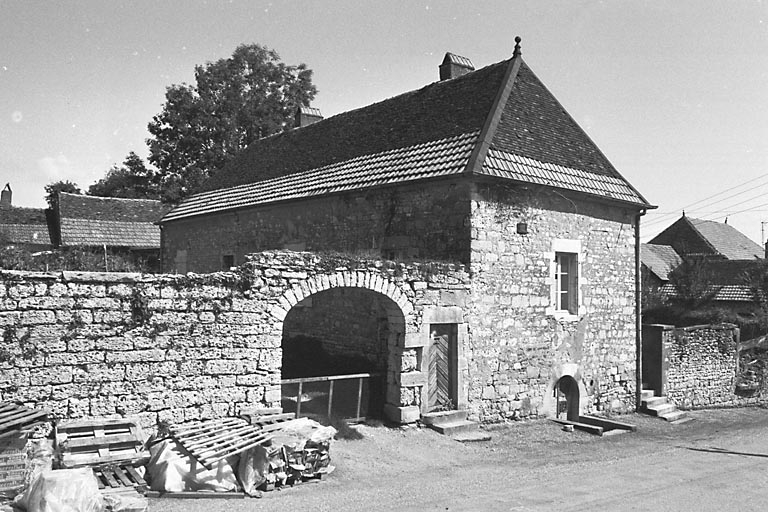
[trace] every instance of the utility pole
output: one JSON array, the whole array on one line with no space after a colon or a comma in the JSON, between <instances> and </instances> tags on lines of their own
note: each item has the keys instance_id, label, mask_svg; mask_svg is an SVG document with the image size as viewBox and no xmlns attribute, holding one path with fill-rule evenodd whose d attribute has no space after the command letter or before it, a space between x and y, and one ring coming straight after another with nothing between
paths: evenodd
<instances>
[{"instance_id":1,"label":"utility pole","mask_svg":"<svg viewBox=\"0 0 768 512\"><path fill-rule=\"evenodd\" d=\"M761 221L761 245L765 246L765 227L767 223L768 225L768 221Z\"/></svg>"}]
</instances>

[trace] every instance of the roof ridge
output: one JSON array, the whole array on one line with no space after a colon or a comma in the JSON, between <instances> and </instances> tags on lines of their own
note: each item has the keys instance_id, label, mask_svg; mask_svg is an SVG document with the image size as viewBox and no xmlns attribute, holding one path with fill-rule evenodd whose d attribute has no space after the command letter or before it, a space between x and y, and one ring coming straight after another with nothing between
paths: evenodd
<instances>
[{"instance_id":1,"label":"roof ridge","mask_svg":"<svg viewBox=\"0 0 768 512\"><path fill-rule=\"evenodd\" d=\"M125 198L106 196L98 196L87 194L79 194L64 192L62 191L58 193L64 195L73 197L104 200L131 201L144 201L157 202L161 203L162 201L158 199L140 198Z\"/></svg>"},{"instance_id":2,"label":"roof ridge","mask_svg":"<svg viewBox=\"0 0 768 512\"><path fill-rule=\"evenodd\" d=\"M470 173L478 173L485 161L492 141L501 119L503 111L510 96L522 62L522 58L516 45L516 50L513 58L509 59L504 77L484 123L472 154L469 159L465 172ZM519 37L515 39L519 43Z\"/></svg>"}]
</instances>

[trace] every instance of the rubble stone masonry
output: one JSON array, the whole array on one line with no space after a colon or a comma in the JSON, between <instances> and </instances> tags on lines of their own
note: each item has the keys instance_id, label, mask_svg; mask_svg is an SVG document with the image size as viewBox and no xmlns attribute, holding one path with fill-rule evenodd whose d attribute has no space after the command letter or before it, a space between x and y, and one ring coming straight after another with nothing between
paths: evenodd
<instances>
[{"instance_id":1,"label":"rubble stone masonry","mask_svg":"<svg viewBox=\"0 0 768 512\"><path fill-rule=\"evenodd\" d=\"M738 370L737 348L739 343L739 330L734 324L718 324L714 325L702 325L676 328L668 325L647 325L643 327L644 344L662 343L662 394L681 409L690 409L725 406L735 406L754 405L768 402L768 398L763 392L740 394L736 391L736 382Z\"/></svg>"},{"instance_id":2,"label":"rubble stone masonry","mask_svg":"<svg viewBox=\"0 0 768 512\"><path fill-rule=\"evenodd\" d=\"M310 296L334 289L367 289L386 308L388 350L386 356L388 404L398 419L413 421L422 406L426 382L423 351L429 342L429 333L421 328L423 316L440 310L446 296L451 307L452 292L468 289L469 277L462 266L451 264L399 264L286 251L257 253L237 271L198 275L158 275L78 273L39 273L0 271L0 400L17 400L31 406L45 407L61 418L137 416L144 426L238 414L242 408L280 406L283 322L294 306Z\"/></svg>"},{"instance_id":3,"label":"rubble stone masonry","mask_svg":"<svg viewBox=\"0 0 768 512\"><path fill-rule=\"evenodd\" d=\"M633 211L567 197L546 189L477 185L472 202L472 246L471 263L473 303L469 320L472 337L469 371L470 401L474 415L491 421L553 414L553 386L562 375L572 375L579 384L581 412L620 412L635 409L635 284ZM554 241L559 239L580 247L579 312L575 315L559 316L553 313L553 277Z\"/></svg>"}]
</instances>

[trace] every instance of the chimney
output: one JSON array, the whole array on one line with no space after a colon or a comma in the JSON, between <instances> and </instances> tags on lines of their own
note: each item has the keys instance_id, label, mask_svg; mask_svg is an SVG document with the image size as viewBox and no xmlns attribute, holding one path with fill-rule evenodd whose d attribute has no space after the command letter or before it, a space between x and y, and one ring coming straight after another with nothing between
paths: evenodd
<instances>
[{"instance_id":1,"label":"chimney","mask_svg":"<svg viewBox=\"0 0 768 512\"><path fill-rule=\"evenodd\" d=\"M5 187L0 194L0 209L10 209L12 206L12 191L8 182Z\"/></svg>"},{"instance_id":2,"label":"chimney","mask_svg":"<svg viewBox=\"0 0 768 512\"><path fill-rule=\"evenodd\" d=\"M300 106L296 113L295 122L295 127L299 128L310 125L322 120L323 117L319 109L311 107Z\"/></svg>"},{"instance_id":3,"label":"chimney","mask_svg":"<svg viewBox=\"0 0 768 512\"><path fill-rule=\"evenodd\" d=\"M441 81L461 76L475 70L474 66L468 58L447 52L442 63L439 67L439 72Z\"/></svg>"}]
</instances>

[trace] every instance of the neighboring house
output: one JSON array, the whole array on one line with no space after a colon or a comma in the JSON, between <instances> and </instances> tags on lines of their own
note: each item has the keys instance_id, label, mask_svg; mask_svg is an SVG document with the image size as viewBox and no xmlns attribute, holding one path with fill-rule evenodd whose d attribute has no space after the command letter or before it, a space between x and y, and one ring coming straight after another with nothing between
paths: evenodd
<instances>
[{"instance_id":1,"label":"neighboring house","mask_svg":"<svg viewBox=\"0 0 768 512\"><path fill-rule=\"evenodd\" d=\"M51 237L56 247L64 249L76 247L95 249L106 249L130 255L147 263L150 269L159 269L160 245L160 229L157 223L168 209L158 200L110 198L58 192L53 215L54 221Z\"/></svg>"},{"instance_id":2,"label":"neighboring house","mask_svg":"<svg viewBox=\"0 0 768 512\"><path fill-rule=\"evenodd\" d=\"M419 321L427 324L430 339L413 341L409 325L395 347L371 360L371 370L400 373L392 364L424 366L421 397L404 394L386 396L391 417L404 407L418 407L422 413L441 408L467 408L483 420L557 414L563 397L569 412L595 408L634 408L636 387L638 227L641 214L653 207L623 178L521 58L518 45L512 58L475 71L468 59L448 54L440 68L441 81L412 92L256 141L207 183L207 190L187 198L161 220L165 272L209 272L243 263L246 254L272 249L349 253L396 260L433 260L463 264L472 278L468 294L446 282L436 308L417 309ZM331 351L365 354L351 340L393 331L391 304L384 295L358 287L306 292L284 320L283 355L293 350L292 335L315 335ZM253 286L269 287L268 273ZM418 356L410 356L411 347L418 347Z\"/></svg>"},{"instance_id":3,"label":"neighboring house","mask_svg":"<svg viewBox=\"0 0 768 512\"><path fill-rule=\"evenodd\" d=\"M728 224L707 220L695 219L684 215L651 240L650 244L671 246L681 257L700 256L713 259L746 260L765 257L765 249Z\"/></svg>"},{"instance_id":4,"label":"neighboring house","mask_svg":"<svg viewBox=\"0 0 768 512\"><path fill-rule=\"evenodd\" d=\"M708 291L709 303L726 307L734 311L749 312L759 307L756 295L757 288L759 284L758 275L764 267L765 260L761 259L751 260L706 260L695 266L695 271L699 273L702 282L706 283ZM679 296L673 283L667 283L660 287L661 293L665 296L673 299Z\"/></svg>"},{"instance_id":5,"label":"neighboring house","mask_svg":"<svg viewBox=\"0 0 768 512\"><path fill-rule=\"evenodd\" d=\"M670 274L676 267L682 263L682 259L672 246L665 245L641 244L642 280L643 284L649 289L655 290L666 284L669 280Z\"/></svg>"},{"instance_id":6,"label":"neighboring house","mask_svg":"<svg viewBox=\"0 0 768 512\"><path fill-rule=\"evenodd\" d=\"M0 243L4 246L10 245L24 248L30 251L44 251L52 248L51 240L49 236L48 216L45 209L36 208L14 207L12 203L12 189L7 183L1 193L0 202Z\"/></svg>"}]
</instances>

